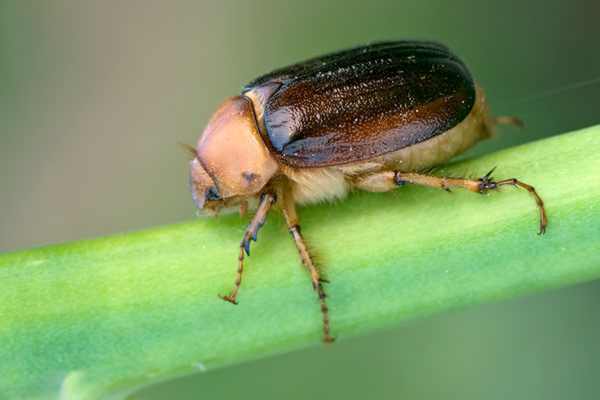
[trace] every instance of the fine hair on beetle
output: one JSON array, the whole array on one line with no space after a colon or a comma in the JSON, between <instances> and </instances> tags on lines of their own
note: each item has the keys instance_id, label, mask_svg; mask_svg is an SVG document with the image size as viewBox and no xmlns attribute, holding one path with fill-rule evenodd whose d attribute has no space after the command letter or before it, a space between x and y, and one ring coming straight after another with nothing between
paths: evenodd
<instances>
[{"instance_id":1,"label":"fine hair on beetle","mask_svg":"<svg viewBox=\"0 0 600 400\"><path fill-rule=\"evenodd\" d=\"M423 41L395 41L376 43L328 54L273 71L254 80L243 88L241 94L225 100L209 121L195 148L188 148L193 158L190 163L190 187L195 204L203 213L214 215L224 210L239 209L241 215L251 209L254 214L240 242L233 288L223 299L235 305L242 281L245 258L250 255L250 247L271 210L275 209L282 213L302 264L306 268L320 308L323 342L333 341L323 275L303 236L296 206L345 198L350 191L386 192L408 184L444 189L462 188L477 193L486 193L507 186L525 189L535 200L539 214L539 235L546 231L547 218L543 202L534 187L515 178L495 180L492 175L493 169L479 178L451 177L437 174L436 169L482 140L491 137L497 124L521 124L516 117L493 116L489 111L484 92L473 79L465 64L444 45Z\"/></svg>"}]
</instances>

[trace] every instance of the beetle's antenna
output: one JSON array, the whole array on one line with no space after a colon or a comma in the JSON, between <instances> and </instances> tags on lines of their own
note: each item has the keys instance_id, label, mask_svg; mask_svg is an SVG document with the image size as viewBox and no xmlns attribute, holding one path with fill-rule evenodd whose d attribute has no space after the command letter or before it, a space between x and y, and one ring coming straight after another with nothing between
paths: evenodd
<instances>
[{"instance_id":1,"label":"beetle's antenna","mask_svg":"<svg viewBox=\"0 0 600 400\"><path fill-rule=\"evenodd\" d=\"M178 144L191 158L192 159L196 158L197 154L196 149L192 146L191 145L179 142L178 143Z\"/></svg>"}]
</instances>

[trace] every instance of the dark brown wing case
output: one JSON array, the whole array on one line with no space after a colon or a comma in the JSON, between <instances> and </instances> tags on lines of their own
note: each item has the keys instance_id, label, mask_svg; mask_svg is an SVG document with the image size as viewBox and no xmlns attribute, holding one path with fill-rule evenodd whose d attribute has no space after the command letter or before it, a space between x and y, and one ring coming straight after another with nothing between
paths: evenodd
<instances>
[{"instance_id":1,"label":"dark brown wing case","mask_svg":"<svg viewBox=\"0 0 600 400\"><path fill-rule=\"evenodd\" d=\"M475 85L465 65L443 45L430 42L402 41L379 43L347 50L313 59L278 70L257 79L244 88L244 92L273 82L281 82L281 87L266 100L264 105L264 122L271 149L283 163L295 167L313 167L344 164L365 160L422 142L446 131L461 122L470 112L475 100Z\"/></svg>"}]
</instances>

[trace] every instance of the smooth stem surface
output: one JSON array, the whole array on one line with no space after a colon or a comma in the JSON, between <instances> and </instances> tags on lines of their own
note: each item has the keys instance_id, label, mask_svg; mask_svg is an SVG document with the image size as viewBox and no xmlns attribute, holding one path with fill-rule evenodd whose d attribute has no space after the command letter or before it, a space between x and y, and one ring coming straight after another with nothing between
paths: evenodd
<instances>
[{"instance_id":1,"label":"smooth stem surface","mask_svg":"<svg viewBox=\"0 0 600 400\"><path fill-rule=\"evenodd\" d=\"M298 348L321 345L321 318L310 280L299 263L294 246L278 214L272 212L249 257L237 307L218 299L217 294L229 292L235 275L238 244L248 219L231 216L207 219L116 236L0 255L0 398L76 399L119 398L140 385L195 371L203 371ZM600 126L487 155L443 169L445 174L480 176L496 165L496 178L516 177L535 186L546 202L550 221L547 235L537 236L538 215L532 198L525 191L511 188L483 196L458 190L449 193L439 190L407 186L386 194L359 193L342 202L300 209L303 232L317 252L330 283L327 287L333 333L339 341L412 318L451 308L529 293L600 277Z\"/></svg>"}]
</instances>

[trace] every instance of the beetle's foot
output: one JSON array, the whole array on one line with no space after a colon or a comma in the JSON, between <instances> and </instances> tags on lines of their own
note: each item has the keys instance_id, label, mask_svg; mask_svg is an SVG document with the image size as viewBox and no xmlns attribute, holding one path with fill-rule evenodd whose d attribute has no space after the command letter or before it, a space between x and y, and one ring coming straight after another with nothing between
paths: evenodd
<instances>
[{"instance_id":1,"label":"beetle's foot","mask_svg":"<svg viewBox=\"0 0 600 400\"><path fill-rule=\"evenodd\" d=\"M219 295L219 299L220 298L223 300L235 305L238 305L238 303L235 295Z\"/></svg>"},{"instance_id":2,"label":"beetle's foot","mask_svg":"<svg viewBox=\"0 0 600 400\"><path fill-rule=\"evenodd\" d=\"M323 342L327 344L330 344L334 342L336 338L329 335L329 334L325 334L323 338Z\"/></svg>"},{"instance_id":3,"label":"beetle's foot","mask_svg":"<svg viewBox=\"0 0 600 400\"><path fill-rule=\"evenodd\" d=\"M542 223L544 222L540 223L539 232L538 230L538 235L544 235L546 232L547 223Z\"/></svg>"},{"instance_id":4,"label":"beetle's foot","mask_svg":"<svg viewBox=\"0 0 600 400\"><path fill-rule=\"evenodd\" d=\"M545 209L544 202L538 194L534 187L515 178L512 178L496 181L491 177L496 167L495 167L477 181L479 184L478 189L479 193L485 193L490 190L498 189L499 187L509 185L527 190L534 198L538 207L540 216L538 236L545 234L548 223L548 220Z\"/></svg>"}]
</instances>

